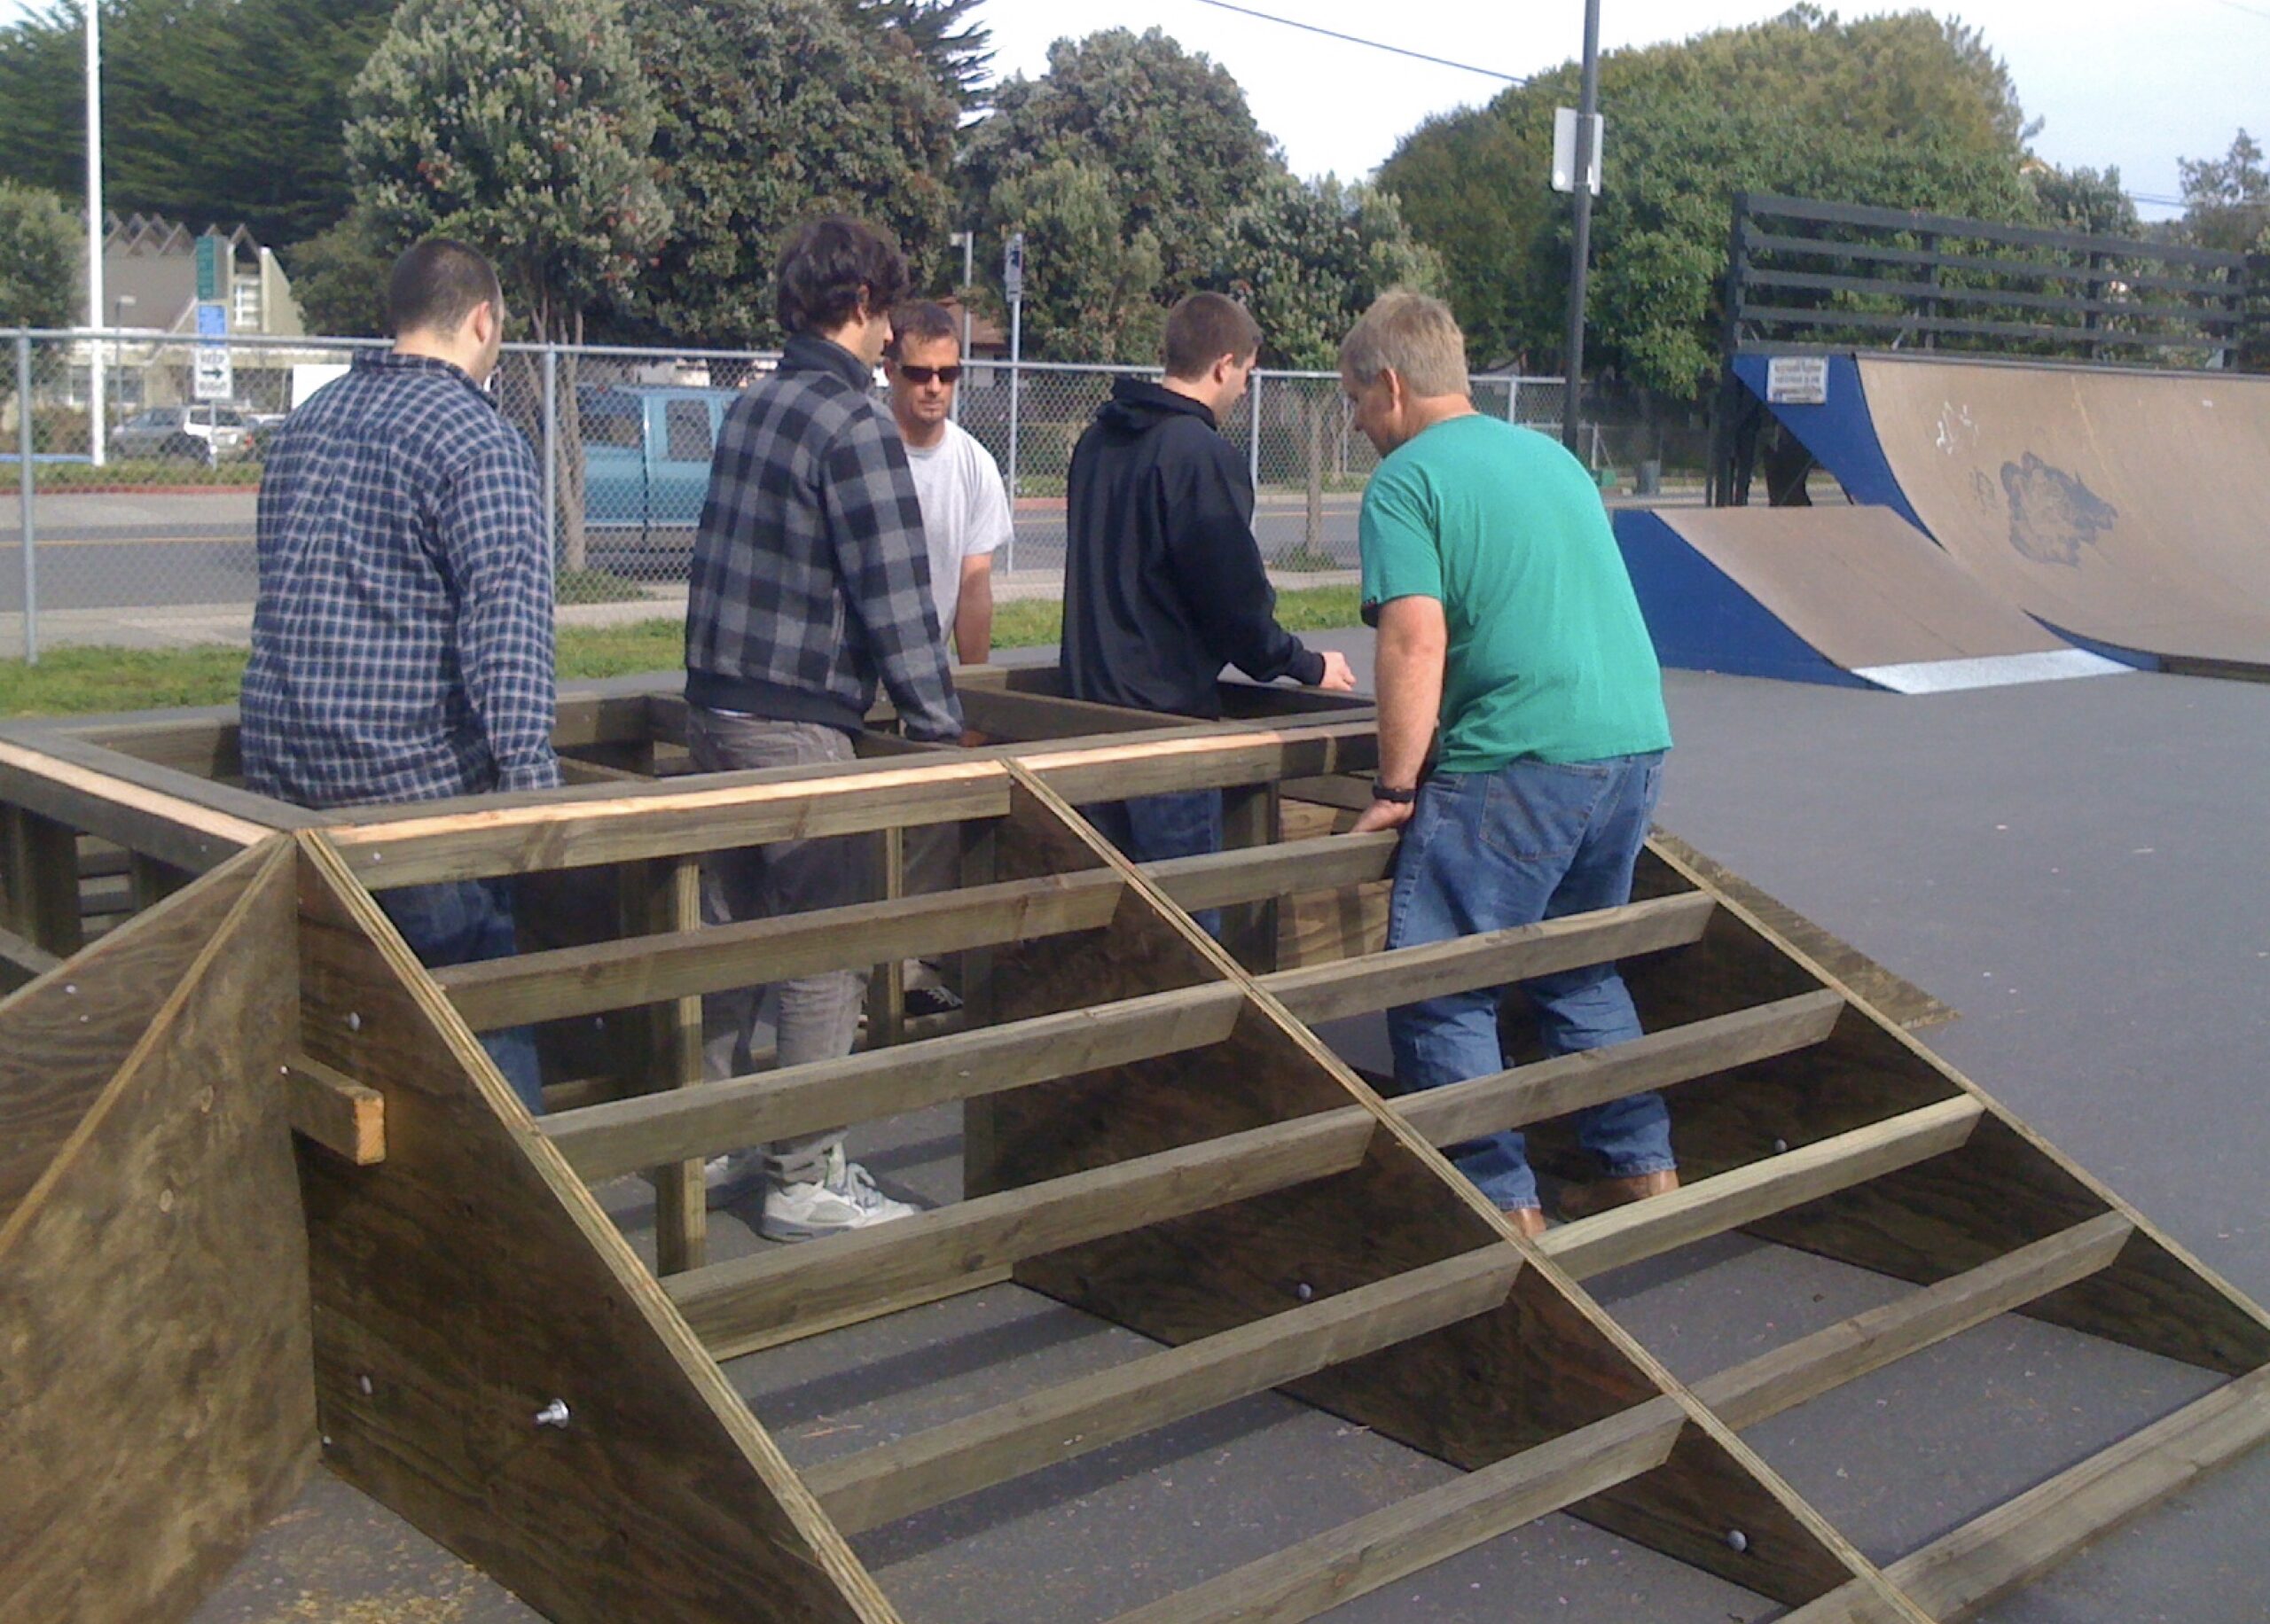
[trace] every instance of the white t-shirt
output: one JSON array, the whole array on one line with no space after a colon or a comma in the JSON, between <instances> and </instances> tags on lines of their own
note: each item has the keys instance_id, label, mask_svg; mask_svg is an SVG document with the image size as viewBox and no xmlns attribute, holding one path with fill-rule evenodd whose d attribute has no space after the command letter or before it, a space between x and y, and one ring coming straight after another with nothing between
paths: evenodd
<instances>
[{"instance_id":1,"label":"white t-shirt","mask_svg":"<svg viewBox=\"0 0 2270 1624\"><path fill-rule=\"evenodd\" d=\"M1003 479L994 457L971 435L949 418L942 440L928 449L905 446L920 505L940 629L951 652L962 565L966 558L991 553L1011 537L1011 511Z\"/></svg>"}]
</instances>

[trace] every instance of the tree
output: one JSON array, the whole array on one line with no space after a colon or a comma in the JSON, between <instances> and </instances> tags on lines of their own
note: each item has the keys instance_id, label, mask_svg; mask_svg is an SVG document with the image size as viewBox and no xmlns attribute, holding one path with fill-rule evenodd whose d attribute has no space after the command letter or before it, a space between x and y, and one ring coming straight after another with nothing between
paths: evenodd
<instances>
[{"instance_id":1,"label":"tree","mask_svg":"<svg viewBox=\"0 0 2270 1624\"><path fill-rule=\"evenodd\" d=\"M77 223L55 194L0 179L0 326L64 327L71 324L77 306L77 280L82 262L82 240Z\"/></svg>"},{"instance_id":2,"label":"tree","mask_svg":"<svg viewBox=\"0 0 2270 1624\"><path fill-rule=\"evenodd\" d=\"M936 262L948 230L949 181L958 112L907 42L888 32L854 31L828 0L632 0L625 19L658 111L653 152L672 227L654 261L614 303L629 331L724 347L777 344L782 336L773 317L771 273L779 246L794 224L823 212L848 211L891 228L920 275Z\"/></svg>"},{"instance_id":3,"label":"tree","mask_svg":"<svg viewBox=\"0 0 2270 1624\"><path fill-rule=\"evenodd\" d=\"M382 336L386 330L386 285L391 263L367 219L356 211L328 230L286 250L286 260L294 298L309 332L335 338Z\"/></svg>"},{"instance_id":4,"label":"tree","mask_svg":"<svg viewBox=\"0 0 2270 1624\"><path fill-rule=\"evenodd\" d=\"M1117 215L1115 235L1124 243L1147 242L1160 260L1151 301L1164 306L1202 283L1217 259L1230 211L1255 200L1284 168L1274 144L1256 125L1241 89L1228 72L1153 28L1141 35L1120 28L1054 44L1046 73L1036 80L1015 75L997 87L991 113L967 133L961 168L966 201L995 244L1020 223L1006 212L1013 203L1029 213L1045 197L1084 238L1099 230L1093 213L1097 188ZM1037 279L1045 269L1028 221L1028 279ZM1102 279L1096 267L1083 267L1071 279L1092 295ZM1069 343L1061 329L1052 328L1051 343Z\"/></svg>"},{"instance_id":5,"label":"tree","mask_svg":"<svg viewBox=\"0 0 2270 1624\"><path fill-rule=\"evenodd\" d=\"M1591 345L1598 364L1675 397L1694 398L1716 370L1717 283L1723 269L1730 194L1743 188L2015 221L2035 218L2034 197L2017 175L2027 128L2007 73L1975 31L1917 12L1845 22L1804 5L1769 22L1608 56L1601 65L1601 104L1608 125L1603 193L1594 215ZM1487 106L1433 121L1409 136L1382 171L1382 183L1398 193L1418 238L1444 254L1452 304L1483 358L1559 353L1565 314L1569 204L1546 188L1554 106L1575 104L1577 69L1571 63L1503 93Z\"/></svg>"},{"instance_id":6,"label":"tree","mask_svg":"<svg viewBox=\"0 0 2270 1624\"><path fill-rule=\"evenodd\" d=\"M2226 155L2219 160L2179 160L2186 208L2183 219L2183 238L2194 246L2231 252L2270 249L2270 170L2265 170L2263 148L2242 128Z\"/></svg>"},{"instance_id":7,"label":"tree","mask_svg":"<svg viewBox=\"0 0 2270 1624\"><path fill-rule=\"evenodd\" d=\"M2101 171L2085 167L2067 170L2047 165L2034 165L2025 171L2042 222L2050 226L2085 234L2138 238L2144 233L2134 203L2123 190L2117 167L2110 167Z\"/></svg>"},{"instance_id":8,"label":"tree","mask_svg":"<svg viewBox=\"0 0 2270 1624\"><path fill-rule=\"evenodd\" d=\"M992 55L990 28L966 20L977 7L981 0L837 0L855 29L880 29L899 36L928 67L940 89L965 113L982 105L984 82Z\"/></svg>"},{"instance_id":9,"label":"tree","mask_svg":"<svg viewBox=\"0 0 2270 1624\"><path fill-rule=\"evenodd\" d=\"M618 299L666 234L669 218L653 176L654 96L642 75L617 0L406 0L355 85L346 145L362 211L384 254L433 234L467 240L497 262L509 302L540 341L582 342L588 309L607 298ZM557 474L568 568L583 568L583 465L573 358L559 381L562 454Z\"/></svg>"},{"instance_id":10,"label":"tree","mask_svg":"<svg viewBox=\"0 0 2270 1624\"><path fill-rule=\"evenodd\" d=\"M1147 227L1131 227L1110 174L1096 163L1061 155L1042 168L998 182L988 199L988 214L1003 233L1025 233L1027 269L1022 313L1023 353L1047 360L1155 361L1166 313L1157 296L1164 264L1157 238Z\"/></svg>"},{"instance_id":11,"label":"tree","mask_svg":"<svg viewBox=\"0 0 2270 1624\"><path fill-rule=\"evenodd\" d=\"M341 132L349 87L388 24L393 0L116 0L103 11L106 202L121 212L160 212L196 225L243 223L264 241L287 244L313 235L340 219L350 201ZM0 170L68 194L82 194L84 176L83 10L74 0L0 31Z\"/></svg>"}]
</instances>

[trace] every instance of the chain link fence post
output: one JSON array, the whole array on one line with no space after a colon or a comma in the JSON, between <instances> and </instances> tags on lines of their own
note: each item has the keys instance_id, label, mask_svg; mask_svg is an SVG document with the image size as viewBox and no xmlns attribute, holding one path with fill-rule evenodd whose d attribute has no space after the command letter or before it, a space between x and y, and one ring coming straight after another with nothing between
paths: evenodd
<instances>
[{"instance_id":1,"label":"chain link fence post","mask_svg":"<svg viewBox=\"0 0 2270 1624\"><path fill-rule=\"evenodd\" d=\"M1264 375L1256 370L1251 376L1248 393L1249 405L1248 482L1257 493L1260 482L1262 428L1263 419L1262 401Z\"/></svg>"},{"instance_id":2,"label":"chain link fence post","mask_svg":"<svg viewBox=\"0 0 2270 1624\"><path fill-rule=\"evenodd\" d=\"M548 552L556 558L559 540L557 371L558 354L556 347L548 341L542 351L540 418L542 445L542 497L545 517L545 536Z\"/></svg>"},{"instance_id":3,"label":"chain link fence post","mask_svg":"<svg viewBox=\"0 0 2270 1624\"><path fill-rule=\"evenodd\" d=\"M28 330L20 330L15 336L16 393L19 424L19 489L22 576L24 659L28 666L38 663L37 613L35 518L35 441L32 391L31 344Z\"/></svg>"}]
</instances>

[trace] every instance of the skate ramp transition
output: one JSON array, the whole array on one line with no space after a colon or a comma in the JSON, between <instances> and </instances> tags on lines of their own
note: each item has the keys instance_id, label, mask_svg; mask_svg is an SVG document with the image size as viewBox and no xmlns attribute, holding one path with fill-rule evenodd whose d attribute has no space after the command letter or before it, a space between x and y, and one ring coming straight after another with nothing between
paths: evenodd
<instances>
[{"instance_id":1,"label":"skate ramp transition","mask_svg":"<svg viewBox=\"0 0 2270 1624\"><path fill-rule=\"evenodd\" d=\"M1661 660L1669 666L1734 674L1922 693L2117 672L2126 668L2072 647L1990 592L1906 520L1885 506L1629 510L1616 514L1616 532Z\"/></svg>"},{"instance_id":2,"label":"skate ramp transition","mask_svg":"<svg viewBox=\"0 0 2270 1624\"><path fill-rule=\"evenodd\" d=\"M1987 589L2070 639L2139 665L2203 675L2270 675L2270 559L2263 516L2270 480L2270 378L1840 354L1831 357L1826 403L1771 408L1859 502L1888 505L1912 519ZM1767 356L1737 356L1736 375L1764 399Z\"/></svg>"}]
</instances>

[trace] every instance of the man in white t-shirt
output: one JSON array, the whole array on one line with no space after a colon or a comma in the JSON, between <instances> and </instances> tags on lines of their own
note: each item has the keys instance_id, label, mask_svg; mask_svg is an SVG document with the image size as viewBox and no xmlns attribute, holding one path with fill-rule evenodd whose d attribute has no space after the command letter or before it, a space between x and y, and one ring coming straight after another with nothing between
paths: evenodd
<instances>
[{"instance_id":1,"label":"man in white t-shirt","mask_svg":"<svg viewBox=\"0 0 2270 1624\"><path fill-rule=\"evenodd\" d=\"M962 665L983 664L990 659L992 615L991 554L1011 536L1011 509L998 465L990 453L951 418L961 364L959 339L954 316L938 303L924 301L893 312L894 341L887 354L891 410L904 443L920 503L939 624Z\"/></svg>"}]
</instances>

